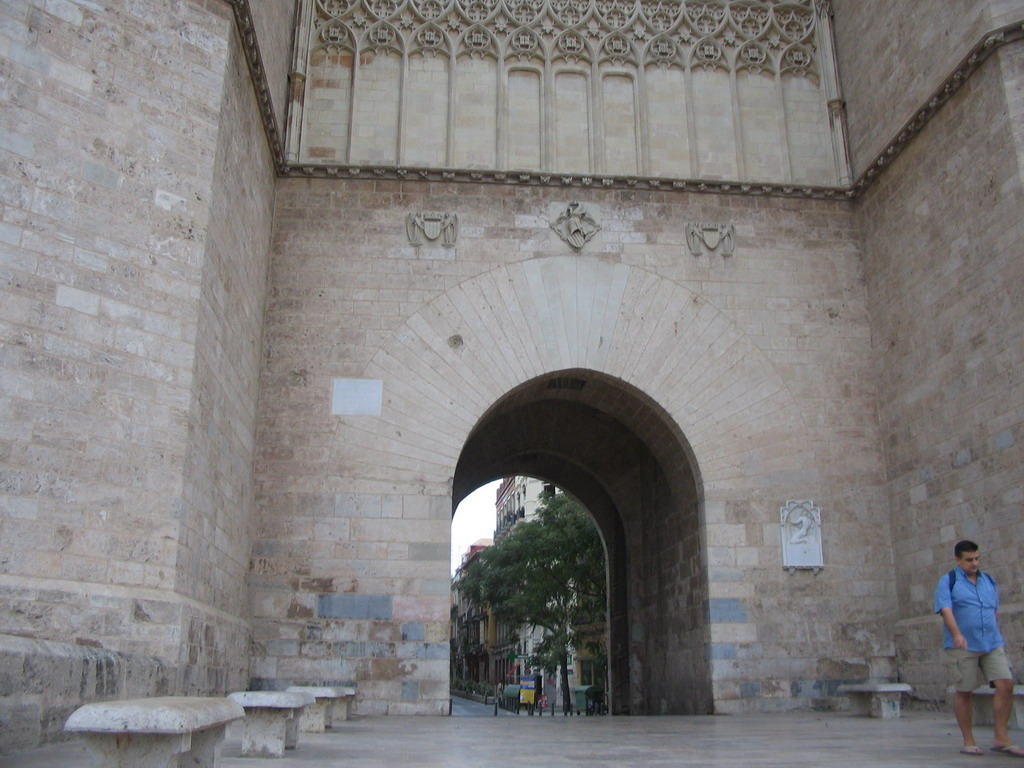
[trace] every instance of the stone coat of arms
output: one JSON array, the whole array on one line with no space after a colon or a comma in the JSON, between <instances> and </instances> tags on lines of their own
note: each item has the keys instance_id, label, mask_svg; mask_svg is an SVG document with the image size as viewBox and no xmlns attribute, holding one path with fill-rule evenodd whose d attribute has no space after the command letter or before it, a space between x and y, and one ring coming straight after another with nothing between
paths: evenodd
<instances>
[{"instance_id":1,"label":"stone coat of arms","mask_svg":"<svg viewBox=\"0 0 1024 768\"><path fill-rule=\"evenodd\" d=\"M733 256L735 245L735 230L734 225L727 223L692 222L686 225L686 240L691 253L695 258L703 253L702 245L710 251L714 251L721 245L722 256Z\"/></svg>"},{"instance_id":2,"label":"stone coat of arms","mask_svg":"<svg viewBox=\"0 0 1024 768\"><path fill-rule=\"evenodd\" d=\"M572 201L550 226L567 244L577 252L601 230L600 225L587 208L580 201Z\"/></svg>"},{"instance_id":3,"label":"stone coat of arms","mask_svg":"<svg viewBox=\"0 0 1024 768\"><path fill-rule=\"evenodd\" d=\"M453 246L458 236L458 221L457 214L451 213L421 211L408 214L406 218L406 228L409 241L415 248L424 244L424 240L433 242L439 240L443 246Z\"/></svg>"}]
</instances>

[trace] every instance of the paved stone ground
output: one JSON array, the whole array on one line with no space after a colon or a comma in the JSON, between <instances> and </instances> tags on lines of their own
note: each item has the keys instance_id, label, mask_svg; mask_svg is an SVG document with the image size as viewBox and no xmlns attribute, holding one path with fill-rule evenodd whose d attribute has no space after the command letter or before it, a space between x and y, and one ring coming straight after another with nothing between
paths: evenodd
<instances>
[{"instance_id":1,"label":"paved stone ground","mask_svg":"<svg viewBox=\"0 0 1024 768\"><path fill-rule=\"evenodd\" d=\"M355 718L324 734L301 734L298 750L273 764L279 768L336 768L392 768L397 765L418 768L486 768L517 765L527 761L551 768L578 768L582 766L736 768L749 766L815 768L909 766L1015 765L1013 759L990 753L981 758L960 755L956 726L950 714L911 712L896 720L869 719L844 713L807 713L694 717L449 717L403 717ZM91 764L81 744L65 744L0 758L3 768L85 768ZM269 763L240 757L240 741L230 730L222 752L222 768L248 768ZM991 731L979 728L979 742L988 747Z\"/></svg>"}]
</instances>

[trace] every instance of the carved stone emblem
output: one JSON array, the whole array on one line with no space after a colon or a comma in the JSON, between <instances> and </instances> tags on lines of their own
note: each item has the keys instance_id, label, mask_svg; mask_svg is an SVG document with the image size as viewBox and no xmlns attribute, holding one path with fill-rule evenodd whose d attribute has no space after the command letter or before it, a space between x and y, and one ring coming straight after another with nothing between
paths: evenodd
<instances>
[{"instance_id":1,"label":"carved stone emblem","mask_svg":"<svg viewBox=\"0 0 1024 768\"><path fill-rule=\"evenodd\" d=\"M600 224L584 204L578 201L572 201L550 226L567 244L577 252L601 230Z\"/></svg>"},{"instance_id":2,"label":"carved stone emblem","mask_svg":"<svg viewBox=\"0 0 1024 768\"><path fill-rule=\"evenodd\" d=\"M722 256L733 256L735 244L735 232L734 225L726 223L709 223L693 222L686 225L686 238L691 254L696 257L702 255L703 251L702 246L709 251L715 251L720 245Z\"/></svg>"},{"instance_id":3,"label":"carved stone emblem","mask_svg":"<svg viewBox=\"0 0 1024 768\"><path fill-rule=\"evenodd\" d=\"M823 567L823 559L820 509L810 501L788 501L786 505L780 509L781 536L783 555L783 565L790 569L815 569Z\"/></svg>"},{"instance_id":4,"label":"carved stone emblem","mask_svg":"<svg viewBox=\"0 0 1024 768\"><path fill-rule=\"evenodd\" d=\"M451 213L421 211L408 214L406 220L406 229L410 244L416 247L423 245L425 240L433 242L440 240L441 245L448 246L454 245L458 235L458 221L457 214Z\"/></svg>"}]
</instances>

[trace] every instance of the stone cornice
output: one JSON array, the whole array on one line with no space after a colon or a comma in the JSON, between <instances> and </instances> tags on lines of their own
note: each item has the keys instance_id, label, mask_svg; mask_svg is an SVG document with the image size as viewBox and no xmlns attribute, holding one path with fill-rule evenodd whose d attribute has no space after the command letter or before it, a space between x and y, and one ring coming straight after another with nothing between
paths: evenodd
<instances>
[{"instance_id":1,"label":"stone cornice","mask_svg":"<svg viewBox=\"0 0 1024 768\"><path fill-rule=\"evenodd\" d=\"M759 196L777 196L824 199L846 199L849 192L847 188L793 184L778 184L759 182L746 182L590 174L559 173L542 171L508 171L461 169L414 168L389 166L327 165L301 163L281 168L282 175L291 177L377 179L554 187L657 190Z\"/></svg>"},{"instance_id":2,"label":"stone cornice","mask_svg":"<svg viewBox=\"0 0 1024 768\"><path fill-rule=\"evenodd\" d=\"M736 195L851 200L858 198L882 173L950 98L954 95L989 56L1003 46L1024 39L1024 21L1018 21L985 34L907 123L849 187L836 187L748 182L681 179L615 175L430 168L406 168L394 166L367 166L327 164L290 164L285 162L283 136L277 121L253 23L250 0L226 0L232 7L259 104L265 130L279 177L382 179L455 183L488 183L492 184L575 188L636 189Z\"/></svg>"},{"instance_id":3,"label":"stone cornice","mask_svg":"<svg viewBox=\"0 0 1024 768\"><path fill-rule=\"evenodd\" d=\"M280 175L286 171L283 147L283 136L278 123L258 41L255 31L251 9L250 0L226 0L233 10L237 30L239 34L259 106L264 127L274 163Z\"/></svg>"}]
</instances>

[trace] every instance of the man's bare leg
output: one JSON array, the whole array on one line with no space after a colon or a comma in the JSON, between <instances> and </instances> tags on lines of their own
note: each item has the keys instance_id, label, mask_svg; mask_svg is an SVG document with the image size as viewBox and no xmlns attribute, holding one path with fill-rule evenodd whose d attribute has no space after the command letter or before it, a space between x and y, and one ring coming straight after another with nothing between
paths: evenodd
<instances>
[{"instance_id":1,"label":"man's bare leg","mask_svg":"<svg viewBox=\"0 0 1024 768\"><path fill-rule=\"evenodd\" d=\"M955 691L954 710L957 722L963 737L963 746L966 748L976 746L973 734L973 714L972 693L969 691L965 692L959 691Z\"/></svg>"},{"instance_id":2,"label":"man's bare leg","mask_svg":"<svg viewBox=\"0 0 1024 768\"><path fill-rule=\"evenodd\" d=\"M995 746L1005 746L1012 743L1008 733L1008 722L1012 707L1013 691L1013 680L994 680L993 710L994 740Z\"/></svg>"}]
</instances>

